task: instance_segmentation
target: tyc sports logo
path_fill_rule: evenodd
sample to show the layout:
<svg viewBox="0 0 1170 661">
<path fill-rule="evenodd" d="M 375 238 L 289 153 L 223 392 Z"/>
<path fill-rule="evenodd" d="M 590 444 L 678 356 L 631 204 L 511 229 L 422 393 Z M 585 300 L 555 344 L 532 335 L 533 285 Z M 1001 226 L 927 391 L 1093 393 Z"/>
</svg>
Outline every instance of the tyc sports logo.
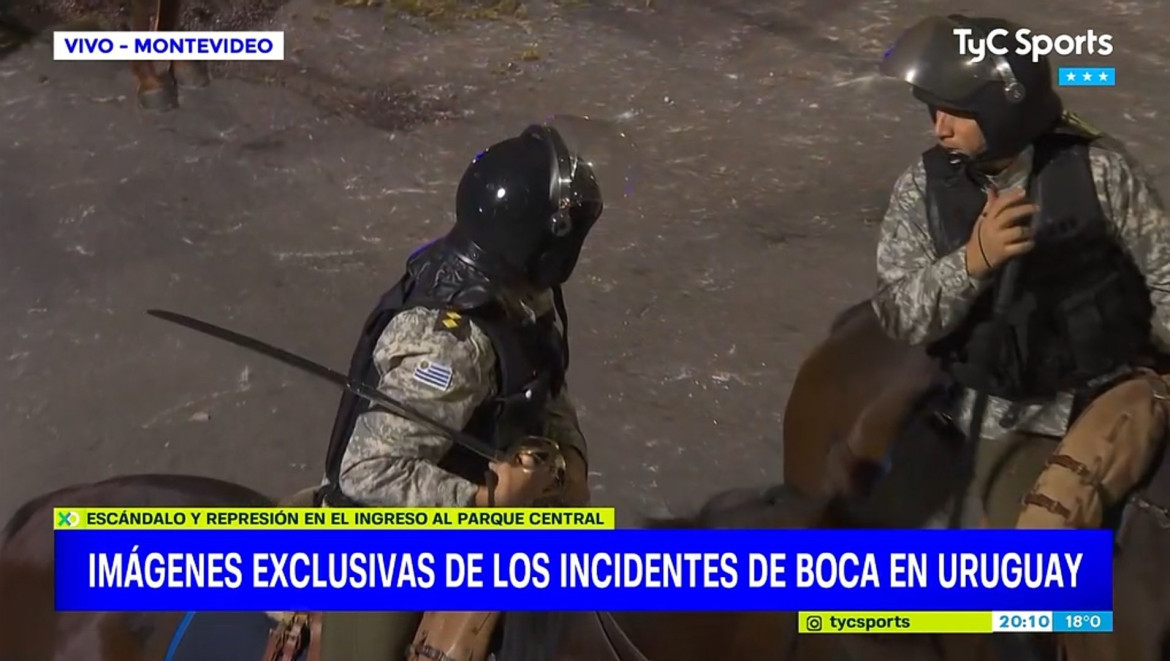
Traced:
<svg viewBox="0 0 1170 661">
<path fill-rule="evenodd" d="M 1022 56 L 1031 55 L 1033 62 L 1039 62 L 1041 58 L 1054 53 L 1061 56 L 1076 55 L 1093 55 L 1108 56 L 1113 52 L 1112 35 L 1106 34 L 1099 35 L 1090 29 L 1083 35 L 1060 34 L 1055 36 L 1033 33 L 1030 29 L 1022 28 L 1014 32 L 1001 28 L 994 29 L 988 32 L 986 37 L 976 36 L 971 28 L 955 28 L 953 32 L 959 41 L 959 54 L 964 55 L 971 55 L 974 62 L 980 62 L 990 53 L 1003 56 L 1011 52 Z"/>
<path fill-rule="evenodd" d="M 1042 57 L 1054 54 L 1061 56 L 1083 56 L 1087 55 L 1110 56 L 1114 50 L 1111 34 L 1099 34 L 1090 28 L 1083 34 L 1073 35 L 1069 34 L 1049 35 L 1036 33 L 1024 27 L 1014 32 L 1003 28 L 992 29 L 984 36 L 977 36 L 971 28 L 956 28 L 952 30 L 958 41 L 959 55 L 971 56 L 971 62 L 982 62 L 989 54 L 1001 56 L 1011 53 L 1022 56 L 1031 56 L 1032 62 L 1039 62 Z M 1114 67 L 1060 67 L 1057 73 L 1057 83 L 1061 86 L 1116 86 L 1116 75 Z"/>
</svg>

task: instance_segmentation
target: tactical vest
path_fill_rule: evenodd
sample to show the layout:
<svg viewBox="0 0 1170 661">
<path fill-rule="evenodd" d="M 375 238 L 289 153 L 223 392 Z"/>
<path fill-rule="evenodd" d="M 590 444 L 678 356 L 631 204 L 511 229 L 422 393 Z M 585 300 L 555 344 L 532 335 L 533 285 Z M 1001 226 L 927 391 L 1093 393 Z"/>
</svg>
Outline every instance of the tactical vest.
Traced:
<svg viewBox="0 0 1170 661">
<path fill-rule="evenodd" d="M 1100 146 L 1097 135 L 1070 125 L 1041 137 L 1034 145 L 1033 165 L 1027 194 L 1040 208 L 1031 221 L 1036 241 L 1032 251 L 1018 258 L 1014 282 L 1010 282 L 1012 269 L 999 268 L 959 327 L 927 348 L 959 385 L 1019 403 L 1045 402 L 1061 391 L 1084 392 L 1098 384 L 1093 382 L 1122 367 L 1135 365 L 1150 355 L 1152 306 L 1143 276 L 1113 235 L 1099 201 L 1089 162 L 1089 145 Z M 937 146 L 923 154 L 927 182 L 925 198 L 929 231 L 938 255 L 950 254 L 966 243 L 987 199 L 980 185 Z"/>
<path fill-rule="evenodd" d="M 462 431 L 503 450 L 507 439 L 497 438 L 497 429 L 504 428 L 521 434 L 542 434 L 546 404 L 561 392 L 568 364 L 568 341 L 555 326 L 558 315 L 567 336 L 567 316 L 560 288 L 553 289 L 555 308 L 531 324 L 522 324 L 507 313 L 491 296 L 484 295 L 489 289 L 484 282 L 466 282 L 466 268 L 460 269 L 440 244 L 425 247 L 411 256 L 405 276 L 383 294 L 366 321 L 351 360 L 348 376 L 376 389 L 380 377 L 372 355 L 383 331 L 396 315 L 411 308 L 422 307 L 455 310 L 474 323 L 488 336 L 495 354 L 496 395 L 479 405 Z M 374 407 L 365 400 L 348 392 L 342 395 L 332 431 L 326 462 L 327 485 L 316 496 L 335 507 L 363 505 L 343 494 L 339 488 L 342 459 L 359 416 Z M 456 444 L 439 463 L 441 468 L 480 485 L 488 468 L 484 459 Z M 470 290 L 472 296 L 459 296 Z"/>
</svg>

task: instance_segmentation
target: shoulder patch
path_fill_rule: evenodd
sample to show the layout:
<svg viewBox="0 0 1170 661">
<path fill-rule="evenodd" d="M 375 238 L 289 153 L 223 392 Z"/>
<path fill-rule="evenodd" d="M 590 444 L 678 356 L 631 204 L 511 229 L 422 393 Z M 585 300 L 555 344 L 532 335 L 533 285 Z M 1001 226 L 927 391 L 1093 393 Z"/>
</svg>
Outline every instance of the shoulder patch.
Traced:
<svg viewBox="0 0 1170 661">
<path fill-rule="evenodd" d="M 434 326 L 434 331 L 439 332 L 447 332 L 454 336 L 458 340 L 465 341 L 470 337 L 471 331 L 470 322 L 466 316 L 454 311 L 440 311 Z"/>
<path fill-rule="evenodd" d="M 1096 139 L 1105 137 L 1105 133 L 1082 117 L 1071 111 L 1065 110 L 1061 118 L 1063 123 L 1075 132 L 1088 139 Z"/>
<path fill-rule="evenodd" d="M 433 360 L 421 360 L 415 369 L 412 376 L 413 380 L 427 387 L 444 392 L 450 389 L 453 377 L 453 371 L 450 366 Z"/>
</svg>

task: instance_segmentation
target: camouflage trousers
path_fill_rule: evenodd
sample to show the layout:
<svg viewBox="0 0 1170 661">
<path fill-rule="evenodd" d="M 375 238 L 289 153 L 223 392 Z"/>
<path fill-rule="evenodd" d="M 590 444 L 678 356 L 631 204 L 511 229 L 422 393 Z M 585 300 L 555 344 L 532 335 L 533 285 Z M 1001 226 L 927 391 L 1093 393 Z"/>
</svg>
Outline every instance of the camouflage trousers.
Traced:
<svg viewBox="0 0 1170 661">
<path fill-rule="evenodd" d="M 1170 378 L 1144 371 L 1115 385 L 1092 401 L 1078 417 L 1047 460 L 1032 488 L 1024 497 L 1016 523 L 1017 528 L 1040 529 L 1080 529 L 1101 527 L 1106 510 L 1128 494 L 1148 472 L 1167 434 L 1170 411 Z"/>
<path fill-rule="evenodd" d="M 407 658 L 407 650 L 418 628 L 423 613 L 404 611 L 368 612 L 329 611 L 321 614 L 321 658 L 317 661 L 399 661 Z M 313 507 L 313 496 L 316 486 L 303 490 L 283 500 L 280 504 L 284 507 Z M 277 623 L 292 614 L 273 612 L 268 614 Z M 328 508 L 325 503 L 319 507 Z"/>
</svg>

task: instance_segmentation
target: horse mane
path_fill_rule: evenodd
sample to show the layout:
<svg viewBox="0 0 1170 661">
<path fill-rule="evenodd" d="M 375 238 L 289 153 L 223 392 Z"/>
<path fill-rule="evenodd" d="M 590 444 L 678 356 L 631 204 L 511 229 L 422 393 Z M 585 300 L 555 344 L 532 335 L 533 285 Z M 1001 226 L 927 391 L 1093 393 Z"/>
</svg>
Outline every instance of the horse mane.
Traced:
<svg viewBox="0 0 1170 661">
<path fill-rule="evenodd" d="M 8 543 L 34 516 L 71 496 L 83 503 L 91 490 L 112 487 L 125 490 L 125 494 L 133 494 L 125 499 L 139 506 L 168 507 L 186 506 L 197 507 L 273 507 L 277 503 L 272 498 L 245 486 L 214 478 L 177 474 L 140 474 L 118 476 L 90 483 L 76 484 L 43 494 L 21 505 L 9 519 L 0 535 L 0 546 Z"/>
<path fill-rule="evenodd" d="M 53 492 L 44 494 L 26 502 L 15 511 L 9 519 L 0 535 L 0 546 L 7 544 L 16 534 L 19 530 L 29 523 L 33 516 L 45 506 L 57 493 Z"/>
<path fill-rule="evenodd" d="M 840 329 L 863 313 L 870 312 L 871 299 L 868 298 L 854 304 L 835 316 L 829 327 L 829 335 L 837 333 Z"/>
</svg>

